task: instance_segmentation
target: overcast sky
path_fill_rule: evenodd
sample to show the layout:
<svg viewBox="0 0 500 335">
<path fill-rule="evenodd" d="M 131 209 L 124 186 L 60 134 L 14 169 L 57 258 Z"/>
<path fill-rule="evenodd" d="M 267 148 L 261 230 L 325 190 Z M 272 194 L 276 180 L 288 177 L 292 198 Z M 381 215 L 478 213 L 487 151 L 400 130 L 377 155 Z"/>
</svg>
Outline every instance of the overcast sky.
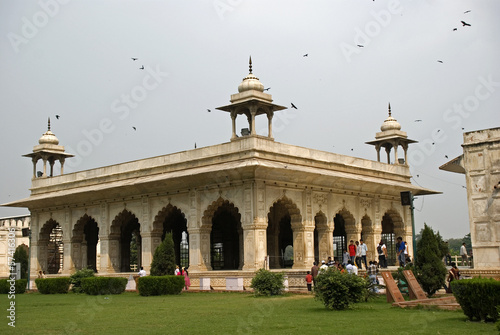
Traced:
<svg viewBox="0 0 500 335">
<path fill-rule="evenodd" d="M 47 117 L 51 118 L 53 131 L 67 151 L 77 156 L 65 164 L 66 172 L 82 170 L 186 150 L 228 142 L 232 133 L 229 114 L 214 109 L 229 103 L 230 94 L 237 93 L 237 86 L 248 73 L 248 56 L 252 56 L 254 73 L 271 93 L 275 103 L 289 107 L 292 102 L 299 108 L 276 113 L 273 136 L 280 142 L 369 159 L 376 160 L 375 147 L 363 143 L 373 139 L 387 115 L 387 104 L 391 103 L 393 114 L 409 137 L 420 142 L 409 147 L 410 167 L 414 184 L 439 191 L 444 194 L 420 197 L 415 202 L 417 231 L 426 223 L 446 237 L 462 237 L 470 231 L 464 175 L 441 171 L 438 167 L 462 153 L 463 132 L 500 126 L 500 1 L 386 1 L 382 0 L 308 1 L 261 1 L 239 0 L 177 1 L 1 0 L 0 5 L 0 66 L 1 144 L 0 204 L 28 197 L 33 163 L 20 155 L 29 153 L 47 128 Z M 27 209 L 0 207 L 0 217 L 28 213 Z M 257 122 L 257 131 L 267 135 L 266 118 Z M 247 125 L 238 123 L 238 129 Z"/>
</svg>

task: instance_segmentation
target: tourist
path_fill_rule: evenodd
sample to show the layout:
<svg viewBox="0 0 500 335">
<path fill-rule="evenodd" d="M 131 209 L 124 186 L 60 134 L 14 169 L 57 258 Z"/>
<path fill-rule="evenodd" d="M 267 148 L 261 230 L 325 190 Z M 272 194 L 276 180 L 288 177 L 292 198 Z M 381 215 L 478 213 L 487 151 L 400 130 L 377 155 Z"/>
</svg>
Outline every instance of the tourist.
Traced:
<svg viewBox="0 0 500 335">
<path fill-rule="evenodd" d="M 448 285 L 446 288 L 446 292 L 448 293 L 452 293 L 451 286 L 451 282 L 454 280 L 459 280 L 460 278 L 460 273 L 457 267 L 455 262 L 452 262 L 451 265 L 452 266 L 448 273 L 448 279 L 447 277 Z"/>
<path fill-rule="evenodd" d="M 354 269 L 353 262 L 349 259 L 347 264 L 345 268 L 345 270 L 348 272 L 346 273 L 352 274 L 354 273 Z"/>
<path fill-rule="evenodd" d="M 349 252 L 345 249 L 344 248 L 343 255 L 343 259 L 342 263 L 344 266 L 345 267 L 348 263 L 349 259 L 350 261 L 350 256 Z"/>
<path fill-rule="evenodd" d="M 405 267 L 406 263 L 405 254 L 406 244 L 402 239 L 402 237 L 398 237 L 397 239 L 398 243 L 396 245 L 398 251 L 397 252 L 397 256 L 399 263 L 400 267 Z"/>
<path fill-rule="evenodd" d="M 349 258 L 352 262 L 354 265 L 356 254 L 356 245 L 354 245 L 354 241 L 352 240 L 350 240 L 350 243 L 348 247 L 349 253 Z"/>
<path fill-rule="evenodd" d="M 312 276 L 310 271 L 307 271 L 306 278 L 306 282 L 308 291 L 311 291 L 312 287 L 313 276 Z"/>
<path fill-rule="evenodd" d="M 328 266 L 327 266 L 325 261 L 323 260 L 322 259 L 322 264 L 319 269 L 320 274 L 321 273 L 326 272 L 327 269 L 328 271 Z"/>
<path fill-rule="evenodd" d="M 146 276 L 146 272 L 141 265 L 140 272 L 139 270 L 138 274 L 140 277 Z"/>
<path fill-rule="evenodd" d="M 387 268 L 387 249 L 385 244 L 383 240 L 380 240 L 378 247 L 377 245 L 377 250 L 380 268 Z"/>
<path fill-rule="evenodd" d="M 316 278 L 319 272 L 319 267 L 318 267 L 316 262 L 313 262 L 313 265 L 311 269 L 311 273 L 313 280 L 314 286 L 316 286 Z"/>
<path fill-rule="evenodd" d="M 361 253 L 361 259 L 359 267 L 361 270 L 361 261 L 363 262 L 365 266 L 365 270 L 368 268 L 367 263 L 367 245 L 365 244 L 364 243 L 363 239 L 360 239 L 360 242 L 359 249 L 361 249 L 360 255 Z"/>
<path fill-rule="evenodd" d="M 466 248 L 466 243 L 464 242 L 461 247 L 460 250 L 460 254 L 462 258 L 462 266 L 466 266 L 468 261 L 467 249 Z"/>
<path fill-rule="evenodd" d="M 345 271 L 345 269 L 343 265 L 344 264 L 339 263 L 337 265 L 337 269 L 342 273 L 346 272 Z"/>
<path fill-rule="evenodd" d="M 335 267 L 335 261 L 331 259 L 333 258 L 330 256 L 329 255 L 328 260 L 326 264 L 329 268 Z"/>
<path fill-rule="evenodd" d="M 180 266 L 176 265 L 176 268 L 174 272 L 174 275 L 180 275 L 180 272 L 179 267 Z"/>
<path fill-rule="evenodd" d="M 183 266 L 182 270 L 181 270 L 184 277 L 185 283 L 185 287 L 183 288 L 187 291 L 190 285 L 190 280 L 187 269 L 184 267 Z"/>
<path fill-rule="evenodd" d="M 368 263 L 370 264 L 368 268 L 367 269 L 367 274 L 373 287 L 371 289 L 373 292 L 378 293 L 379 291 L 378 286 L 375 286 L 379 283 L 377 283 L 377 279 L 378 269 L 376 263 L 377 262 L 371 261 Z"/>
<path fill-rule="evenodd" d="M 45 276 L 42 271 L 41 269 L 38 274 L 37 278 L 42 279 L 46 278 L 45 277 Z"/>
<path fill-rule="evenodd" d="M 361 248 L 359 246 L 359 241 L 357 241 L 355 242 L 356 248 L 356 252 L 355 263 L 358 268 L 361 268 Z"/>
</svg>

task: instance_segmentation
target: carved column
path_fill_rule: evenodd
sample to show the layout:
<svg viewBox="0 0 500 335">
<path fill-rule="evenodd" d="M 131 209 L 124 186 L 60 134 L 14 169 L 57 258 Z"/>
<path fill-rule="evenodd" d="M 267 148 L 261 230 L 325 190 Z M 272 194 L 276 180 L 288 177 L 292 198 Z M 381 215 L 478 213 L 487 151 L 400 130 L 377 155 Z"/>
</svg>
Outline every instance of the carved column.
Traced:
<svg viewBox="0 0 500 335">
<path fill-rule="evenodd" d="M 230 114 L 232 122 L 232 131 L 231 140 L 237 138 L 236 133 L 236 120 L 237 114 L 233 111 L 231 111 Z"/>
<path fill-rule="evenodd" d="M 333 244 L 333 227 L 327 226 L 329 227 L 318 228 L 318 236 L 319 244 L 318 242 L 319 252 L 319 258 L 318 262 L 324 260 L 326 261 L 328 257 L 334 257 Z"/>
<path fill-rule="evenodd" d="M 273 112 L 272 110 L 267 113 L 268 121 L 268 137 L 271 138 L 273 137 L 272 132 L 272 122 L 273 116 Z"/>
</svg>

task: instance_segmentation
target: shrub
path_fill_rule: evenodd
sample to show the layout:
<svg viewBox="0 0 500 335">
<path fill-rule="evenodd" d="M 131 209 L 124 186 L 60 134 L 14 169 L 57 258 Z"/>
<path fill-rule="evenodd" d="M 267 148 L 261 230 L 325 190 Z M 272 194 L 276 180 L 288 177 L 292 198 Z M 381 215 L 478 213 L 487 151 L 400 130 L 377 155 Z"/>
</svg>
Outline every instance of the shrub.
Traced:
<svg viewBox="0 0 500 335">
<path fill-rule="evenodd" d="M 470 320 L 477 319 L 477 321 L 491 319 L 495 321 L 499 319 L 496 306 L 500 305 L 500 281 L 489 278 L 474 278 L 469 280 L 456 280 L 451 282 L 452 291 L 457 301 L 460 305 L 465 314 Z"/>
<path fill-rule="evenodd" d="M 36 279 L 35 282 L 39 292 L 43 294 L 49 294 L 68 293 L 69 288 L 70 284 L 70 277 L 58 277 L 56 278 L 48 278 L 44 279 L 40 278 Z"/>
<path fill-rule="evenodd" d="M 153 276 L 158 276 L 173 275 L 175 270 L 175 257 L 174 244 L 171 233 L 167 233 L 163 241 L 157 248 L 155 251 L 151 265 L 151 269 L 150 274 Z"/>
<path fill-rule="evenodd" d="M 138 278 L 138 284 L 137 286 L 140 296 L 168 295 L 180 294 L 185 285 L 185 281 L 184 276 L 169 275 L 167 276 L 146 276 Z"/>
<path fill-rule="evenodd" d="M 94 277 L 95 274 L 93 269 L 89 268 L 85 269 L 82 269 L 77 271 L 73 274 L 70 276 L 72 287 L 72 291 L 76 293 L 80 293 L 84 291 L 82 290 L 81 285 L 81 280 L 84 278 Z"/>
<path fill-rule="evenodd" d="M 88 277 L 81 279 L 81 291 L 87 294 L 92 295 L 118 294 L 120 294 L 125 291 L 126 286 L 128 281 L 127 278 L 117 277 Z"/>
<path fill-rule="evenodd" d="M 342 310 L 351 306 L 351 304 L 365 300 L 370 294 L 368 288 L 368 281 L 353 274 L 344 273 L 330 268 L 326 271 L 322 272 L 316 277 L 315 296 L 316 299 L 322 301 L 326 308 L 332 310 Z"/>
<path fill-rule="evenodd" d="M 410 270 L 414 273 L 416 273 L 415 267 L 414 267 L 413 263 L 407 263 L 403 269 L 403 267 L 399 267 L 396 272 L 392 273 L 394 280 L 396 280 L 398 288 L 399 288 L 401 292 L 407 294 L 409 293 L 407 280 L 403 274 L 403 270 Z"/>
<path fill-rule="evenodd" d="M 27 284 L 27 279 L 18 279 L 20 280 L 15 280 L 15 292 L 16 294 L 20 294 L 25 293 Z M 10 294 L 11 282 L 7 279 L 4 279 L 0 280 L 0 294 Z"/>
<path fill-rule="evenodd" d="M 284 288 L 284 273 L 274 273 L 268 270 L 263 269 L 259 269 L 254 277 L 251 282 L 251 286 L 254 290 L 255 295 L 265 295 L 263 296 L 282 295 Z"/>
<path fill-rule="evenodd" d="M 445 266 L 442 261 L 441 252 L 438 240 L 432 229 L 424 223 L 424 228 L 422 231 L 422 235 L 417 244 L 417 256 L 415 265 L 416 271 L 415 275 L 423 290 L 427 293 L 429 297 L 444 286 L 447 271 Z"/>
<path fill-rule="evenodd" d="M 21 245 L 16 248 L 13 258 L 14 256 L 15 261 L 21 264 L 21 279 L 27 279 L 28 263 L 28 254 L 24 246 L 22 245 Z"/>
</svg>

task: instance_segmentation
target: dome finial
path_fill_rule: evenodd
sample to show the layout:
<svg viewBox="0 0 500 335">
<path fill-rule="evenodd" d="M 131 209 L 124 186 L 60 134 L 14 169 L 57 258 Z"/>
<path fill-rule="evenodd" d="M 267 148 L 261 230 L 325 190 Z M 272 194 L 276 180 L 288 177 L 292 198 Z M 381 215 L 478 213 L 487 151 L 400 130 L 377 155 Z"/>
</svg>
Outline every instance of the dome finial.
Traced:
<svg viewBox="0 0 500 335">
<path fill-rule="evenodd" d="M 48 119 L 48 130 L 49 132 L 51 127 L 50 126 L 50 116 Z"/>
<path fill-rule="evenodd" d="M 252 74 L 252 62 L 251 57 L 250 55 L 249 62 L 249 74 Z"/>
<path fill-rule="evenodd" d="M 393 116 L 391 114 L 391 106 L 389 101 L 388 107 L 388 111 L 389 117 Z"/>
</svg>

